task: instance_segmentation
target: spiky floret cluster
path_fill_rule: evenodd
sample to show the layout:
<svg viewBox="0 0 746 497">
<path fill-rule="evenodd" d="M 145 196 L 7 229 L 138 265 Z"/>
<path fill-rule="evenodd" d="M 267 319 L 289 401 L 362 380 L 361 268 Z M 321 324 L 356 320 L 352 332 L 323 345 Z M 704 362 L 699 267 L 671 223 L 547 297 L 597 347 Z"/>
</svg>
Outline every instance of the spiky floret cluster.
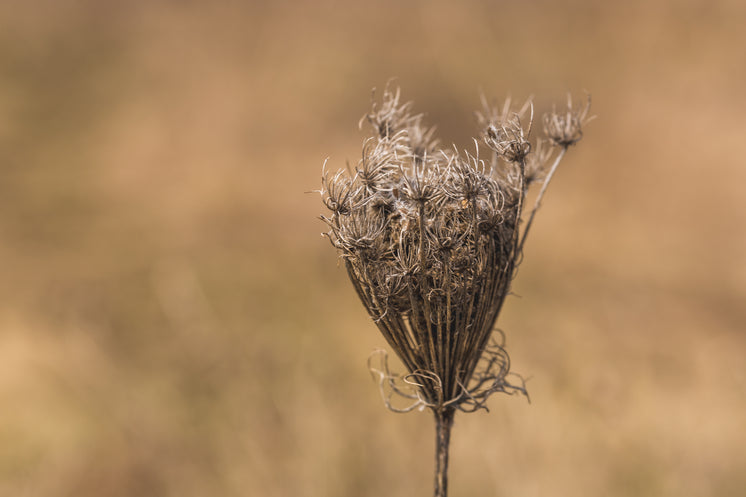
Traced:
<svg viewBox="0 0 746 497">
<path fill-rule="evenodd" d="M 411 113 L 411 103 L 400 103 L 400 91 L 386 88 L 381 99 L 363 119 L 371 125 L 374 135 L 365 141 L 361 160 L 354 170 L 323 174 L 321 195 L 330 215 L 321 217 L 329 227 L 327 236 L 340 253 L 354 287 L 377 326 L 409 372 L 402 377 L 389 372 L 385 352 L 379 356 L 380 364 L 370 367 L 378 377 L 388 407 L 402 411 L 418 408 L 475 410 L 485 406 L 486 397 L 495 392 L 525 392 L 522 381 L 513 384 L 509 380 L 509 359 L 501 340 L 494 340 L 493 331 L 519 260 L 525 236 L 537 204 L 522 234 L 519 227 L 529 184 L 544 177 L 544 188 L 568 146 L 576 141 L 549 137 L 553 148 L 529 142 L 534 106 L 529 102 L 516 112 L 507 101 L 501 110 L 483 100 L 484 110 L 476 115 L 482 130 L 482 141 L 491 151 L 488 161 L 481 158 L 477 139 L 475 153 L 439 148 L 432 129 L 424 126 L 422 115 Z M 551 116 L 544 118 L 552 130 L 563 128 L 563 136 L 578 137 L 588 108 L 581 115 L 570 108 L 566 122 Z M 391 401 L 393 394 L 412 400 L 407 407 L 396 407 Z M 561 150 L 545 175 L 553 150 Z M 527 127 L 521 123 L 528 116 Z"/>
</svg>

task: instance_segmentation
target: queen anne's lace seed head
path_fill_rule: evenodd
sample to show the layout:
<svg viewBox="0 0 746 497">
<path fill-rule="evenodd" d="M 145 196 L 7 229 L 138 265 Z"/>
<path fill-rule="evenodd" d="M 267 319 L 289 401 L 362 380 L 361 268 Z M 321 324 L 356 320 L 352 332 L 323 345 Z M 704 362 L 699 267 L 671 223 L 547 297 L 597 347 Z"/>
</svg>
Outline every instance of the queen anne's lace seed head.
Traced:
<svg viewBox="0 0 746 497">
<path fill-rule="evenodd" d="M 565 111 L 557 111 L 555 107 L 552 112 L 544 115 L 543 121 L 545 134 L 553 144 L 564 147 L 567 147 L 578 142 L 583 136 L 582 129 L 593 117 L 588 115 L 590 110 L 591 100 L 590 95 L 587 95 L 587 100 L 585 106 L 574 108 L 571 95 L 568 94 L 567 105 Z"/>
<path fill-rule="evenodd" d="M 330 228 L 326 235 L 339 251 L 354 286 L 373 320 L 409 371 L 403 378 L 388 372 L 385 360 L 372 370 L 380 377 L 388 406 L 395 408 L 390 395 L 399 394 L 413 402 L 404 410 L 427 406 L 436 411 L 459 408 L 468 411 L 484 407 L 487 397 L 495 392 L 526 392 L 521 381 L 510 383 L 509 360 L 501 339 L 495 341 L 494 327 L 519 261 L 523 237 L 519 232 L 527 186 L 542 177 L 554 149 L 530 143 L 534 109 L 530 101 L 519 110 L 512 109 L 509 99 L 502 108 L 485 104 L 477 119 L 482 127 L 482 141 L 492 152 L 489 161 L 479 157 L 479 148 L 472 154 L 454 149 L 438 150 L 433 128 L 424 127 L 422 115 L 412 115 L 412 103 L 402 103 L 400 90 L 388 87 L 363 120 L 371 124 L 373 135 L 364 143 L 361 161 L 351 172 L 323 173 L 321 195 L 331 216 L 322 218 Z M 569 103 L 566 114 L 553 113 L 543 119 L 550 143 L 566 147 L 580 139 L 589 108 L 576 112 Z"/>
</svg>

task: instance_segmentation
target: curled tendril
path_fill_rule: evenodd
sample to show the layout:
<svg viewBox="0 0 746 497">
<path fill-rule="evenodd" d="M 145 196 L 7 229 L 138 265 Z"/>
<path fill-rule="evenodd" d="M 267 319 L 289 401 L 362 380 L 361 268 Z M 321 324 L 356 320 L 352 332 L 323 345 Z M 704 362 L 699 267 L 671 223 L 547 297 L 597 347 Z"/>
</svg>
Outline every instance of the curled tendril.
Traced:
<svg viewBox="0 0 746 497">
<path fill-rule="evenodd" d="M 489 411 L 486 402 L 493 393 L 523 394 L 530 400 L 525 385 L 525 379 L 518 374 L 509 372 L 507 354 L 501 346 L 494 344 L 485 350 L 483 357 L 485 365 L 473 375 L 469 388 L 459 380 L 456 394 L 448 398 L 443 396 L 443 383 L 440 377 L 432 371 L 417 371 L 403 375 L 391 372 L 386 351 L 382 349 L 375 350 L 368 358 L 368 368 L 378 385 L 381 396 L 386 407 L 393 412 L 402 413 L 429 408 L 437 411 L 447 407 L 452 407 L 463 412 L 472 412 L 482 409 Z M 429 398 L 428 389 L 440 393 L 434 398 Z M 400 407 L 392 400 L 397 397 L 403 401 L 404 406 Z M 509 382 L 510 377 L 518 379 L 516 383 Z"/>
</svg>

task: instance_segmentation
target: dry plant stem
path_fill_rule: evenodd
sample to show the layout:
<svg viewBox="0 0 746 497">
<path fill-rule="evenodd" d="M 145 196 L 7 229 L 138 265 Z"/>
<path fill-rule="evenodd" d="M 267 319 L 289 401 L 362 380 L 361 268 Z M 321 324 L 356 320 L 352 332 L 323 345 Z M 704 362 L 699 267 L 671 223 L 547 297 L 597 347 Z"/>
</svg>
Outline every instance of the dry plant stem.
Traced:
<svg viewBox="0 0 746 497">
<path fill-rule="evenodd" d="M 559 164 L 567 151 L 568 146 L 563 146 L 558 154 L 547 175 L 542 185 L 542 187 L 537 197 L 533 208 L 523 232 L 521 240 L 518 246 L 517 254 L 522 253 L 522 249 L 526 239 L 526 237 L 530 228 L 535 215 L 541 203 L 541 201 L 552 178 Z"/>
<path fill-rule="evenodd" d="M 435 486 L 434 497 L 447 497 L 447 487 L 448 479 L 447 475 L 448 469 L 448 461 L 450 437 L 455 411 L 453 408 L 446 408 L 435 412 L 436 442 L 435 467 Z"/>
</svg>

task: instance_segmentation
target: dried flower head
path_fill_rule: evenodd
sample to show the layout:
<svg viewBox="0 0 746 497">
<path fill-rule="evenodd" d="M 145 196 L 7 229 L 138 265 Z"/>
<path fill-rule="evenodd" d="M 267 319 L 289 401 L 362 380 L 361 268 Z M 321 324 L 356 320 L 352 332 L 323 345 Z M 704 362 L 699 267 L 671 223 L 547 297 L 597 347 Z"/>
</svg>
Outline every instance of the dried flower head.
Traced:
<svg viewBox="0 0 746 497">
<path fill-rule="evenodd" d="M 558 112 L 554 107 L 552 112 L 544 115 L 543 122 L 545 135 L 556 145 L 567 147 L 576 143 L 583 137 L 582 129 L 594 116 L 588 117 L 591 103 L 591 98 L 588 93 L 585 106 L 574 108 L 571 95 L 568 93 L 567 106 L 565 112 Z"/>
<path fill-rule="evenodd" d="M 424 127 L 422 115 L 412 115 L 412 103 L 401 103 L 400 90 L 387 86 L 379 103 L 374 101 L 371 112 L 364 116 L 374 132 L 364 143 L 362 157 L 356 168 L 331 175 L 324 170 L 320 194 L 331 215 L 322 217 L 330 230 L 325 234 L 340 254 L 353 285 L 370 316 L 408 371 L 402 375 L 391 373 L 385 351 L 371 357 L 370 368 L 378 380 L 387 407 L 400 412 L 429 407 L 436 414 L 440 458 L 442 442 L 447 455 L 448 432 L 455 410 L 472 411 L 486 407 L 486 399 L 495 392 L 527 394 L 521 377 L 511 373 L 503 333 L 494 329 L 520 260 L 523 244 L 546 188 L 569 144 L 579 141 L 589 108 L 576 112 L 569 101 L 567 114 L 552 113 L 543 118 L 548 141 L 530 142 L 534 110 L 530 99 L 520 110 L 512 110 L 509 98 L 501 109 L 483 102 L 483 111 L 477 114 L 482 140 L 493 152 L 488 161 L 480 157 L 477 140 L 474 153 L 451 149 L 438 149 L 433 128 Z M 543 184 L 527 222 L 520 230 L 528 185 L 543 179 Z M 444 495 L 444 481 L 437 481 L 435 495 Z M 438 472 L 445 467 L 438 458 Z"/>
<path fill-rule="evenodd" d="M 365 142 L 362 158 L 353 173 L 323 174 L 321 195 L 332 217 L 322 217 L 329 227 L 328 238 L 340 252 L 358 294 L 381 331 L 409 372 L 401 378 L 390 373 L 383 363 L 376 371 L 383 387 L 413 399 L 404 411 L 424 406 L 437 410 L 447 406 L 470 411 L 481 407 L 492 392 L 525 392 L 522 383 L 509 382 L 509 362 L 501 340 L 489 345 L 498 315 L 508 293 L 520 253 L 519 223 L 526 187 L 541 175 L 552 151 L 540 144 L 532 156 L 529 139 L 534 108 L 530 100 L 518 111 L 512 110 L 508 99 L 501 110 L 487 105 L 478 116 L 483 128 L 483 140 L 497 156 L 488 164 L 475 153 L 436 150 L 433 128 L 424 128 L 421 115 L 412 115 L 410 102 L 402 103 L 400 90 L 386 87 L 381 99 L 365 117 L 375 134 Z M 584 119 L 567 113 L 574 127 Z M 528 127 L 521 126 L 521 115 L 530 117 Z M 559 118 L 551 117 L 544 122 L 559 123 Z"/>
</svg>

